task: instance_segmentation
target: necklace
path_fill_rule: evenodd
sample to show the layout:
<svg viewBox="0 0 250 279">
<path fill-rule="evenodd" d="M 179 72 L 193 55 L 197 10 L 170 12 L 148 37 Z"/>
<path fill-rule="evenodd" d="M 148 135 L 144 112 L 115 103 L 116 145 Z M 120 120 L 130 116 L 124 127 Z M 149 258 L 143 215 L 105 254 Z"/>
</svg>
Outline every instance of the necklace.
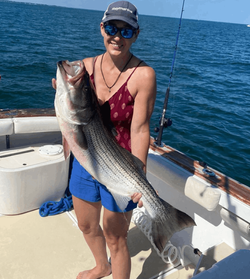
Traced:
<svg viewBox="0 0 250 279">
<path fill-rule="evenodd" d="M 111 91 L 111 90 L 117 82 L 120 77 L 122 73 L 128 65 L 131 60 L 133 56 L 133 54 L 131 54 L 131 56 L 122 70 L 115 81 L 112 86 L 108 86 L 105 79 L 102 69 L 102 64 L 104 55 L 103 53 L 101 60 L 100 67 L 102 76 L 106 86 L 109 90 L 109 94 Z"/>
</svg>

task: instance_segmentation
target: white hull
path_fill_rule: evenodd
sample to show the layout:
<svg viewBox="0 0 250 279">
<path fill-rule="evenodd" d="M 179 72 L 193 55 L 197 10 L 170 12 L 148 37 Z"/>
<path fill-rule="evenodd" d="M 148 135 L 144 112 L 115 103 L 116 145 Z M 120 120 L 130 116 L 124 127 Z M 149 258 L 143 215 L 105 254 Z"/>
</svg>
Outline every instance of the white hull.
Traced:
<svg viewBox="0 0 250 279">
<path fill-rule="evenodd" d="M 203 253 L 207 253 L 207 268 L 216 262 L 241 249 L 250 249 L 250 188 L 235 181 L 208 167 L 204 175 L 203 167 L 197 162 L 168 146 L 157 148 L 152 140 L 149 152 L 147 174 L 149 180 L 162 198 L 177 208 L 185 212 L 195 219 L 197 226 L 187 229 L 175 234 L 171 239 L 171 243 L 178 248 L 181 263 L 185 265 L 191 264 L 193 268 L 174 268 L 162 261 L 152 249 L 150 254 L 142 251 L 150 249 L 150 244 L 136 227 L 131 226 L 128 239 L 132 260 L 132 273 L 131 278 L 175 278 L 177 271 L 179 278 L 191 278 L 200 257 L 193 253 L 193 248 L 197 248 Z M 63 155 L 52 156 L 48 161 L 40 159 L 48 156 L 37 153 L 28 164 L 18 167 L 13 165 L 19 155 L 12 155 L 8 157 L 8 166 L 4 161 L 15 147 L 15 154 L 23 150 L 24 146 L 29 146 L 33 148 L 44 145 L 61 145 L 61 136 L 53 110 L 29 110 L 27 111 L 0 112 L 0 214 L 7 215 L 24 213 L 38 208 L 46 200 L 56 200 L 60 199 L 67 185 L 68 171 L 69 162 L 62 160 Z M 7 224 L 16 218 L 31 218 L 34 213 L 30 212 L 19 216 L 1 216 L 0 221 L 0 227 Z M 237 270 L 237 263 L 245 264 L 241 254 L 236 254 L 234 263 Z M 11 243 L 6 243 L 4 253 L 7 262 L 11 249 Z M 76 225 L 74 211 L 64 214 L 71 218 L 72 224 Z M 249 267 L 243 269 L 239 266 L 238 277 L 243 276 L 240 272 L 249 272 Z M 51 278 L 76 278 L 73 273 L 63 277 L 63 272 L 60 276 Z M 2 241 L 11 237 L 0 233 L 0 245 Z M 0 269 L 0 277 L 6 278 L 7 271 Z M 67 259 L 67 266 L 73 266 L 74 260 Z M 7 270 L 13 276 L 8 278 L 14 278 L 14 274 L 17 270 L 12 266 L 13 271 Z M 35 276 L 30 278 L 49 278 L 45 273 L 40 276 Z M 81 267 L 79 271 L 83 268 L 87 269 L 92 267 L 89 262 L 85 266 Z M 31 154 L 23 152 L 22 157 L 27 163 L 26 156 Z M 44 222 L 42 217 L 37 216 L 37 222 Z M 83 251 L 76 251 L 76 260 Z M 200 273 L 198 278 L 203 278 L 207 273 Z M 40 184 L 34 192 L 34 183 L 38 185 L 38 180 Z M 70 242 L 65 249 L 71 251 Z M 212 259 L 208 257 L 211 250 L 213 252 Z M 10 144 L 10 149 L 6 149 L 6 142 Z M 52 181 L 43 179 L 53 176 Z M 71 230 L 70 235 L 79 234 Z M 90 257 L 89 251 L 86 251 L 86 257 Z M 56 247 L 50 247 L 52 251 L 56 251 Z M 223 261 L 219 269 L 224 269 Z M 212 172 L 216 176 L 209 176 Z M 5 233 L 12 233 L 6 229 Z M 60 240 L 60 233 L 56 238 Z M 62 239 L 65 237 L 62 231 Z M 58 220 L 63 218 L 59 215 Z M 140 246 L 137 251 L 136 245 Z M 221 276 L 216 278 L 225 278 Z M 146 245 L 147 249 L 142 246 Z"/>
</svg>

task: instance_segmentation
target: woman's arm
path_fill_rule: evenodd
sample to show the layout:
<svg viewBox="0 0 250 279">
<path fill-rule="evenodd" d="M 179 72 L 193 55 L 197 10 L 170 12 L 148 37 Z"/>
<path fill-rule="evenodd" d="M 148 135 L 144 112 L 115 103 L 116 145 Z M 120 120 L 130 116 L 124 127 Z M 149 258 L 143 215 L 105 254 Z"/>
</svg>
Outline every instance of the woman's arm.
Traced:
<svg viewBox="0 0 250 279">
<path fill-rule="evenodd" d="M 133 155 L 137 157 L 142 161 L 144 165 L 143 169 L 146 174 L 146 168 L 147 158 L 150 140 L 150 131 L 149 127 L 150 123 L 150 119 L 153 111 L 156 97 L 156 80 L 155 73 L 153 69 L 147 66 L 143 67 L 140 67 L 140 73 L 138 72 L 141 80 L 137 80 L 138 87 L 137 92 L 135 99 L 133 116 L 131 126 L 131 151 Z M 132 197 L 133 202 L 138 202 L 139 207 L 143 206 L 141 200 L 140 202 L 141 194 L 139 193 L 135 193 Z"/>
<path fill-rule="evenodd" d="M 153 69 L 147 66 L 145 67 L 141 67 L 140 80 L 137 80 L 138 90 L 135 99 L 133 116 L 131 126 L 131 150 L 132 154 L 139 158 L 143 162 L 144 166 L 144 170 L 146 173 L 146 164 L 150 139 L 150 131 L 149 127 L 150 123 L 150 119 L 153 111 L 156 97 L 156 82 L 155 73 Z"/>
</svg>

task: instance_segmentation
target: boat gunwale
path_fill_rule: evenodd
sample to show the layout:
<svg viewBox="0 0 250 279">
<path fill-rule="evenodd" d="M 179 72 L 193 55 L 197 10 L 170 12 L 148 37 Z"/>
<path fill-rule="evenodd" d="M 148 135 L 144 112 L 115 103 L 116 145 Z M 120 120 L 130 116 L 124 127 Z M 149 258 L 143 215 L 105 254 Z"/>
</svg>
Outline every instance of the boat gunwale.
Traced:
<svg viewBox="0 0 250 279">
<path fill-rule="evenodd" d="M 204 168 L 202 163 L 189 157 L 183 153 L 169 146 L 164 144 L 163 148 L 155 145 L 155 140 L 151 137 L 150 145 L 150 149 L 179 166 L 192 174 L 197 176 L 202 179 L 226 193 L 234 197 L 244 203 L 250 206 L 250 188 L 246 185 L 239 182 L 208 166 L 206 166 L 207 171 L 215 174 L 215 176 L 210 176 L 202 172 Z"/>
<path fill-rule="evenodd" d="M 236 198 L 246 204 L 250 206 L 250 188 L 247 186 L 235 180 L 212 168 L 208 166 L 206 166 L 207 171 L 214 172 L 215 176 L 210 176 L 203 173 L 204 167 L 202 163 L 189 157 L 183 153 L 169 146 L 164 144 L 162 147 L 156 146 L 155 141 L 151 136 L 150 143 L 150 149 L 179 166 L 192 174 L 197 176 L 228 194 Z M 14 109 L 10 110 L 6 109 L 0 109 L 0 119 L 14 118 L 21 117 L 38 117 L 42 116 L 47 117 L 56 117 L 54 108 L 30 108 L 28 109 Z"/>
</svg>

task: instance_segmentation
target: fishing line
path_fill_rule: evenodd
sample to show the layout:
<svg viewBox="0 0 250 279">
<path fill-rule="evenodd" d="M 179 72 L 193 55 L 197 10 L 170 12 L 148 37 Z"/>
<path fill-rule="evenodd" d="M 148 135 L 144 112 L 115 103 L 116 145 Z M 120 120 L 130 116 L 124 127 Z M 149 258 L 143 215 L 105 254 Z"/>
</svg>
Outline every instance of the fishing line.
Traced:
<svg viewBox="0 0 250 279">
<path fill-rule="evenodd" d="M 161 139 L 162 140 L 163 129 L 168 127 L 172 125 L 172 120 L 168 118 L 165 118 L 168 102 L 169 97 L 171 80 L 173 75 L 174 66 L 176 57 L 178 43 L 181 26 L 182 18 L 183 13 L 184 9 L 185 0 L 183 0 L 181 14 L 179 22 L 179 27 L 178 29 L 176 41 L 174 53 L 172 62 L 171 69 L 168 86 L 166 92 L 163 108 L 163 110 L 160 122 L 160 126 L 157 130 L 158 134 L 155 144 L 159 146 L 163 146 L 162 145 Z"/>
</svg>

